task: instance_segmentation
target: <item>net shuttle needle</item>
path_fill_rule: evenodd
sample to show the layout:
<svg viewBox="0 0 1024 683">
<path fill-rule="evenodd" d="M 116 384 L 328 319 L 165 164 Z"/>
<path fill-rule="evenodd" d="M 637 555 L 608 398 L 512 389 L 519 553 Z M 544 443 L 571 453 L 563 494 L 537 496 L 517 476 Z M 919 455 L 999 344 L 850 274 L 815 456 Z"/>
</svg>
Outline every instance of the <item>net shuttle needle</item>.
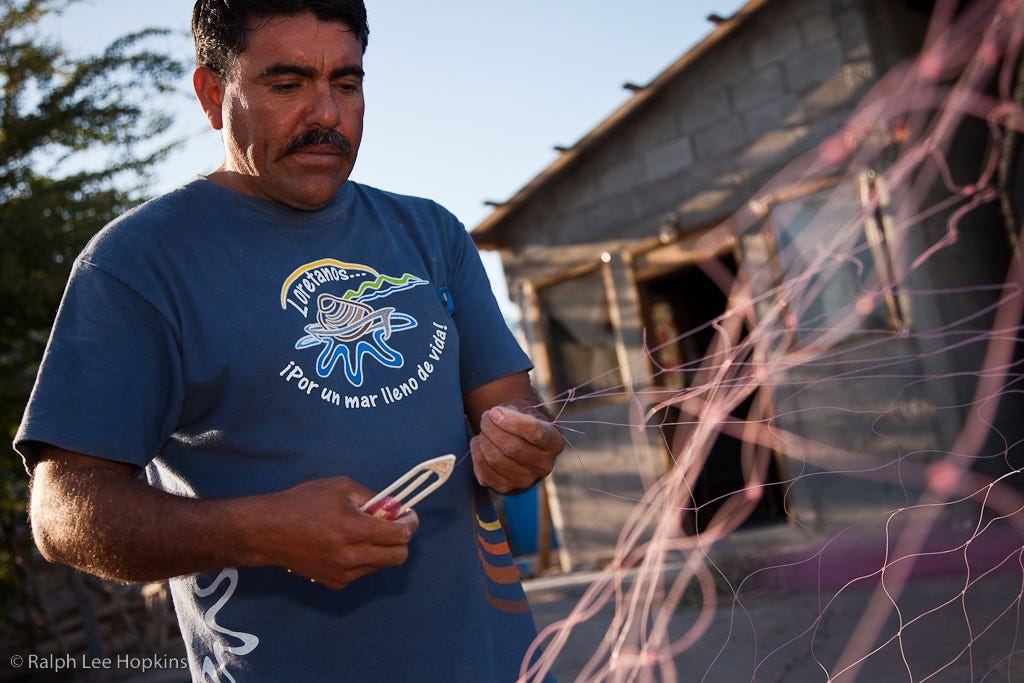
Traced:
<svg viewBox="0 0 1024 683">
<path fill-rule="evenodd" d="M 415 466 L 360 507 L 363 512 L 390 520 L 395 519 L 406 512 L 445 482 L 453 470 L 456 460 L 452 453 L 425 461 Z"/>
</svg>

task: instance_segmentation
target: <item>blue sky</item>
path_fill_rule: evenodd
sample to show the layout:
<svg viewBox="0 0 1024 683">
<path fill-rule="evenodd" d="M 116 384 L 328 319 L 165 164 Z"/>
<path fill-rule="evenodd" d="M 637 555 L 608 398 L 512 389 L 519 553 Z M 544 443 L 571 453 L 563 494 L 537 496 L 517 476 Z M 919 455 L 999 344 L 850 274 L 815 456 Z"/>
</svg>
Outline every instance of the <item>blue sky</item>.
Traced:
<svg viewBox="0 0 1024 683">
<path fill-rule="evenodd" d="M 711 11 L 727 16 L 745 4 L 742 0 L 451 0 L 435 3 L 418 0 L 367 0 L 371 36 L 365 60 L 367 111 L 364 137 L 353 179 L 386 189 L 435 199 L 455 213 L 471 229 L 491 211 L 483 201 L 507 199 L 555 159 L 554 145 L 571 145 L 628 98 L 623 82 L 647 83 L 714 28 L 705 18 Z M 188 29 L 192 0 L 82 0 L 47 29 L 76 51 L 98 51 L 115 37 L 149 25 L 173 29 L 167 48 L 182 56 L 192 55 Z M 219 134 L 209 130 L 192 96 L 190 76 L 181 82 L 181 94 L 168 104 L 177 119 L 177 131 L 189 141 L 157 171 L 157 190 L 169 189 L 217 166 L 223 157 Z"/>
</svg>

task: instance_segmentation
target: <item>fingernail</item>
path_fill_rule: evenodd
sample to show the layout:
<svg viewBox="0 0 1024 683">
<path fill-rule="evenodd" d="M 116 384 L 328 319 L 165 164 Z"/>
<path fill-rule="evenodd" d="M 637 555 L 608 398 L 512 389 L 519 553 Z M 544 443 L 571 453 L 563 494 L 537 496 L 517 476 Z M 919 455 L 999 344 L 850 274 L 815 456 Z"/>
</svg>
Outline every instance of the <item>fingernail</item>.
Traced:
<svg viewBox="0 0 1024 683">
<path fill-rule="evenodd" d="M 503 420 L 505 415 L 503 409 L 498 407 L 490 408 L 489 414 L 491 421 L 496 424 L 500 424 Z"/>
</svg>

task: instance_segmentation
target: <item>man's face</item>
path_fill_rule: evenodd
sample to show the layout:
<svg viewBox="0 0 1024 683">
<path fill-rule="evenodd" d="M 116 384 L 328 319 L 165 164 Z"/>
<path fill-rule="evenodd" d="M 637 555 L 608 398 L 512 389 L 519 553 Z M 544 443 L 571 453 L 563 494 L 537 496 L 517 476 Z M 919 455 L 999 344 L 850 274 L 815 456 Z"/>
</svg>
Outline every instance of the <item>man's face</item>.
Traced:
<svg viewBox="0 0 1024 683">
<path fill-rule="evenodd" d="M 207 71 L 205 79 L 213 78 L 219 89 L 219 103 L 203 104 L 212 125 L 223 129 L 226 159 L 218 179 L 229 187 L 253 196 L 273 200 L 301 210 L 317 209 L 328 203 L 347 180 L 353 168 L 361 138 L 364 112 L 362 44 L 344 24 L 318 21 L 311 13 L 290 17 L 275 17 L 251 30 L 247 47 L 238 57 L 228 77 L 223 81 Z M 199 94 L 201 79 L 197 77 L 196 86 Z"/>
</svg>

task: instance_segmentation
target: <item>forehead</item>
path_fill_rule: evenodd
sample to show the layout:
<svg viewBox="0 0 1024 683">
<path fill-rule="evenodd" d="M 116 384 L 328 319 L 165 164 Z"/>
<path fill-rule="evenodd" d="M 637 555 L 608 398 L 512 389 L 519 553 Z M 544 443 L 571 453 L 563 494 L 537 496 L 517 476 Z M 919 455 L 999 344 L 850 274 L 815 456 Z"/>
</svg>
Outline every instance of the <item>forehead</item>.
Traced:
<svg viewBox="0 0 1024 683">
<path fill-rule="evenodd" d="M 308 12 L 294 16 L 280 16 L 259 20 L 249 32 L 246 48 L 238 57 L 238 66 L 242 68 L 262 68 L 277 63 L 288 63 L 327 69 L 362 64 L 362 45 L 347 25 L 339 22 L 324 22 Z"/>
</svg>

